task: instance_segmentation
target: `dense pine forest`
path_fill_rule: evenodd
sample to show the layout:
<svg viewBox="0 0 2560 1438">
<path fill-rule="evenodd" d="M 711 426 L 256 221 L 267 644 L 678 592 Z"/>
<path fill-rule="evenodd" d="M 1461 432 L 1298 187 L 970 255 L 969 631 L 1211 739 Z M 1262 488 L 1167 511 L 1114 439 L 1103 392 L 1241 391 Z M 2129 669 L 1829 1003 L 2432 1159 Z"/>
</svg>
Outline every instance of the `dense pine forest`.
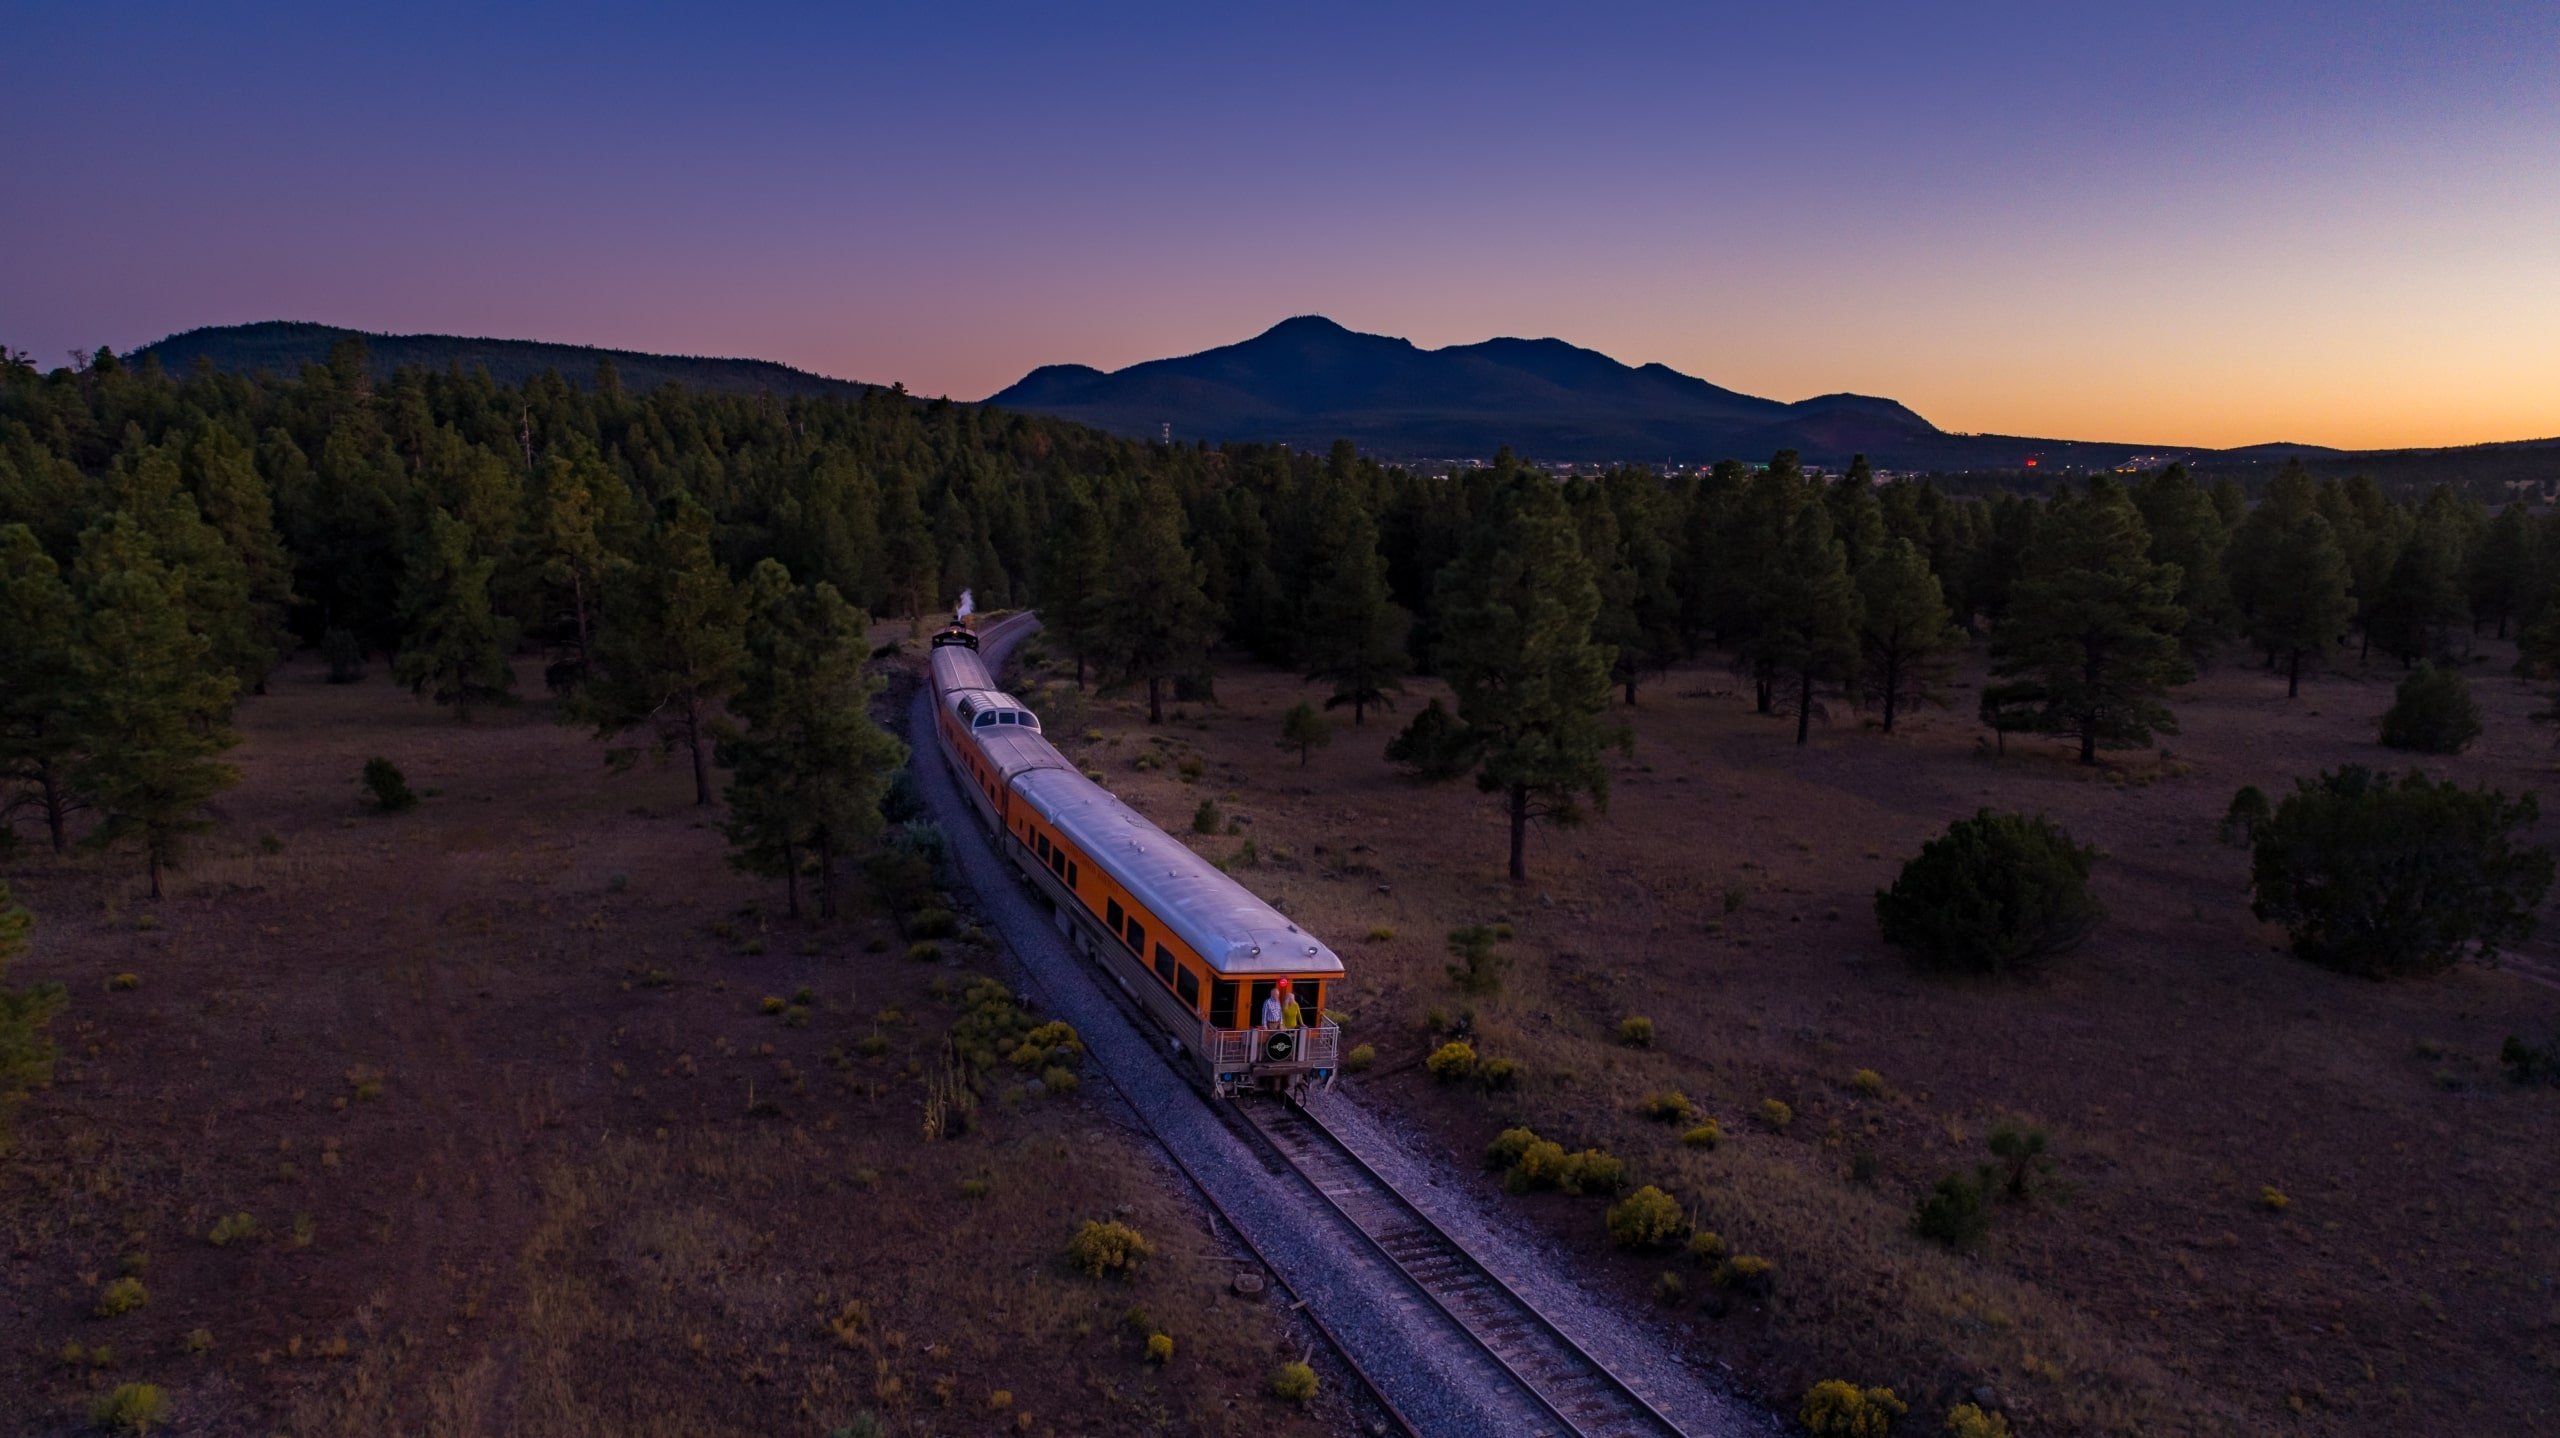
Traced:
<svg viewBox="0 0 2560 1438">
<path fill-rule="evenodd" d="M 515 388 L 463 371 L 374 373 L 359 342 L 290 378 L 166 374 L 101 350 L 81 369 L 0 368 L 0 843 L 129 845 L 157 881 L 227 781 L 228 716 L 288 652 L 310 646 L 348 683 L 377 667 L 462 720 L 514 690 L 517 657 L 538 654 L 566 712 L 608 734 L 644 734 L 681 752 L 710 804 L 715 761 L 733 769 L 729 824 L 743 856 L 830 898 L 833 858 L 872 828 L 897 748 L 856 716 L 867 696 L 865 616 L 924 616 L 968 588 L 985 607 L 1036 603 L 1081 677 L 1145 693 L 1150 711 L 1215 694 L 1210 655 L 1221 646 L 1305 671 L 1358 726 L 1397 703 L 1404 674 L 1437 674 L 1456 698 L 1412 714 L 1390 752 L 1428 779 L 1474 775 L 1522 828 L 1605 800 L 1609 714 L 1675 661 L 1712 649 L 1730 655 L 1763 712 L 1792 716 L 1798 739 L 1854 704 L 1881 722 L 1933 701 L 1957 649 L 1987 634 L 1995 679 L 1979 697 L 1990 735 L 2061 734 L 2085 761 L 2176 729 L 2172 690 L 2203 663 L 2263 662 L 2296 688 L 2343 648 L 2411 664 L 2460 652 L 2479 628 L 2522 629 L 2527 666 L 2560 662 L 2560 523 L 2437 490 L 2414 503 L 2289 467 L 2254 503 L 2227 479 L 2207 489 L 2176 466 L 2129 482 L 2100 478 L 2049 497 L 1948 495 L 1930 484 L 1808 479 L 1790 453 L 1669 479 L 1639 468 L 1558 482 L 1509 458 L 1449 475 L 1380 467 L 1353 452 L 1139 445 L 1074 425 L 873 389 L 854 399 L 627 391 L 608 368 L 584 388 L 550 374 Z"/>
</svg>

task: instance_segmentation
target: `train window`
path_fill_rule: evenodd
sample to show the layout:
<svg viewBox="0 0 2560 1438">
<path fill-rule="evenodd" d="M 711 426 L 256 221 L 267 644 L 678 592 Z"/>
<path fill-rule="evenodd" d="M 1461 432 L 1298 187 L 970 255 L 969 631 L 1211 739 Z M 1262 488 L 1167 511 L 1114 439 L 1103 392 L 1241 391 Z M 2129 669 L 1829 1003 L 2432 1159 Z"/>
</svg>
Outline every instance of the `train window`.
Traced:
<svg viewBox="0 0 2560 1438">
<path fill-rule="evenodd" d="M 1070 888 L 1076 888 L 1080 886 L 1079 865 L 1074 861 L 1070 860 L 1067 865 L 1067 881 Z"/>
<path fill-rule="evenodd" d="M 1250 984 L 1249 1003 L 1246 1019 L 1247 1025 L 1259 1025 L 1262 1021 L 1265 1001 L 1277 986 L 1274 980 L 1259 980 Z"/>
<path fill-rule="evenodd" d="M 1052 854 L 1052 846 L 1047 836 L 1043 833 L 1035 835 L 1035 841 L 1036 851 L 1041 859 L 1045 862 L 1049 860 Z"/>
<path fill-rule="evenodd" d="M 1154 966 L 1159 976 L 1169 985 L 1174 984 L 1177 967 L 1176 958 L 1167 947 L 1160 944 L 1154 950 Z"/>
<path fill-rule="evenodd" d="M 1184 1005 L 1197 1012 L 1200 993 L 1200 984 L 1197 973 L 1187 968 L 1177 970 L 1177 993 Z"/>
<path fill-rule="evenodd" d="M 1230 1029 L 1237 1027 L 1236 1007 L 1238 986 L 1234 981 L 1218 980 L 1212 984 L 1209 1020 L 1212 1027 Z"/>
<path fill-rule="evenodd" d="M 1069 863 L 1062 848 L 1052 848 L 1050 859 L 1053 870 L 1062 877 L 1067 876 L 1069 871 Z"/>
<path fill-rule="evenodd" d="M 1147 934 L 1146 928 L 1133 917 L 1127 924 L 1127 939 L 1134 952 L 1142 955 L 1146 952 Z"/>
<path fill-rule="evenodd" d="M 1302 1008 L 1302 1016 L 1308 1024 L 1320 1023 L 1323 984 L 1321 980 L 1299 979 L 1294 984 L 1293 991 Z"/>
<path fill-rule="evenodd" d="M 1123 929 L 1125 922 L 1125 914 L 1119 902 L 1115 898 L 1106 900 L 1106 917 L 1108 925 L 1117 933 Z"/>
</svg>

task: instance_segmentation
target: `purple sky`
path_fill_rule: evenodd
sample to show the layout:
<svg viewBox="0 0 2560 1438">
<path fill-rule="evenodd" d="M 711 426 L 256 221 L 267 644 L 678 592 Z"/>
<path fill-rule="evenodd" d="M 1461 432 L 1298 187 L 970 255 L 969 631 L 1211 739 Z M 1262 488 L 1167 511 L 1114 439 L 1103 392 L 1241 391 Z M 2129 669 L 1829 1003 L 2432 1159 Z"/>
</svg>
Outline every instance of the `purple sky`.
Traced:
<svg viewBox="0 0 2560 1438">
<path fill-rule="evenodd" d="M 723 7 L 694 14 L 359 6 L 54 6 L 3 0 L 7 164 L 0 182 L 0 342 L 55 364 L 71 346 L 132 346 L 193 325 L 275 318 L 773 358 L 828 373 L 977 399 L 1046 361 L 1118 365 L 1228 342 L 1303 312 L 1431 345 L 1547 333 L 1784 400 L 1843 388 L 1896 396 L 1946 428 L 2185 443 L 2432 444 L 2560 434 L 2560 6 L 2539 5 L 1966 6 L 1350 7 Z"/>
</svg>

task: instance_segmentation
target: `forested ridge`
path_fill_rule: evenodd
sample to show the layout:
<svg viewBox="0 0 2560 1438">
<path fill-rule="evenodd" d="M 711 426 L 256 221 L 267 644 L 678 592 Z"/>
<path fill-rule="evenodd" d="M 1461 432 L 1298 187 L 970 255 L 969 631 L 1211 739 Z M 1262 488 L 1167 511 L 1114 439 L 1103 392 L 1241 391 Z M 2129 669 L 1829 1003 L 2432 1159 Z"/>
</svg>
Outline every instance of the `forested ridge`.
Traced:
<svg viewBox="0 0 2560 1438">
<path fill-rule="evenodd" d="M 2033 497 L 1951 495 L 1928 483 L 1808 478 L 1792 452 L 1670 479 L 1636 467 L 1560 482 L 1510 459 L 1444 474 L 1381 466 L 1351 450 L 1144 445 L 1061 422 L 875 390 L 844 398 L 629 391 L 607 367 L 582 386 L 550 373 L 511 387 L 457 368 L 376 375 L 359 341 L 291 378 L 163 371 L 100 351 L 76 372 L 8 358 L 0 386 L 0 842 L 134 844 L 157 880 L 227 782 L 228 715 L 289 651 L 312 645 L 350 682 L 375 665 L 463 719 L 514 689 L 514 657 L 538 653 L 567 713 L 607 734 L 642 731 L 687 753 L 706 804 L 716 755 L 734 770 L 730 822 L 742 856 L 796 880 L 873 826 L 894 747 L 827 717 L 865 698 L 863 616 L 924 616 L 971 588 L 985 607 L 1035 603 L 1080 677 L 1144 692 L 1151 708 L 1213 693 L 1211 654 L 1222 644 L 1307 673 L 1357 725 L 1398 702 L 1405 674 L 1441 676 L 1455 701 L 1412 713 L 1390 752 L 1425 778 L 1475 777 L 1523 826 L 1605 801 L 1610 714 L 1672 663 L 1711 650 L 1731 657 L 1761 711 L 1792 716 L 1797 738 L 1854 704 L 1884 728 L 1937 693 L 1960 647 L 1987 641 L 1994 672 L 1979 713 L 1994 734 L 2059 734 L 2086 760 L 2175 731 L 2174 689 L 2200 665 L 2247 655 L 2300 683 L 2344 648 L 2413 663 L 2462 651 L 2477 627 L 2522 628 L 2528 667 L 2560 660 L 2560 525 L 2513 505 L 2498 515 L 2446 488 L 2411 504 L 2362 479 L 2317 481 L 2289 467 L 2254 504 L 2229 480 L 2206 488 L 2180 468 Z"/>
</svg>

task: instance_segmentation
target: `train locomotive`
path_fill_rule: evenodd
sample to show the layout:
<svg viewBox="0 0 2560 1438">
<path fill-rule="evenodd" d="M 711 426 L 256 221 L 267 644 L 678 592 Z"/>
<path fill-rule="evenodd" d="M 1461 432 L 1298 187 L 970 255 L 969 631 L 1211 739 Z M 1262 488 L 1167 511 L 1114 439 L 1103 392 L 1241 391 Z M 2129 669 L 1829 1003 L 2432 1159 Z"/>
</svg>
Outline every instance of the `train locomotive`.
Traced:
<svg viewBox="0 0 2560 1438">
<path fill-rule="evenodd" d="M 1046 739 L 1035 714 L 997 686 L 979 654 L 977 632 L 965 614 L 933 637 L 930 659 L 938 748 L 1002 851 L 1050 901 L 1060 930 L 1077 949 L 1100 965 L 1172 1039 L 1178 1061 L 1215 1095 L 1265 1090 L 1296 1098 L 1337 1078 L 1340 1032 L 1324 1011 L 1344 970 L 1332 949 L 1084 775 Z M 1302 1021 L 1298 1026 L 1260 1024 L 1274 991 L 1294 994 Z"/>
</svg>

